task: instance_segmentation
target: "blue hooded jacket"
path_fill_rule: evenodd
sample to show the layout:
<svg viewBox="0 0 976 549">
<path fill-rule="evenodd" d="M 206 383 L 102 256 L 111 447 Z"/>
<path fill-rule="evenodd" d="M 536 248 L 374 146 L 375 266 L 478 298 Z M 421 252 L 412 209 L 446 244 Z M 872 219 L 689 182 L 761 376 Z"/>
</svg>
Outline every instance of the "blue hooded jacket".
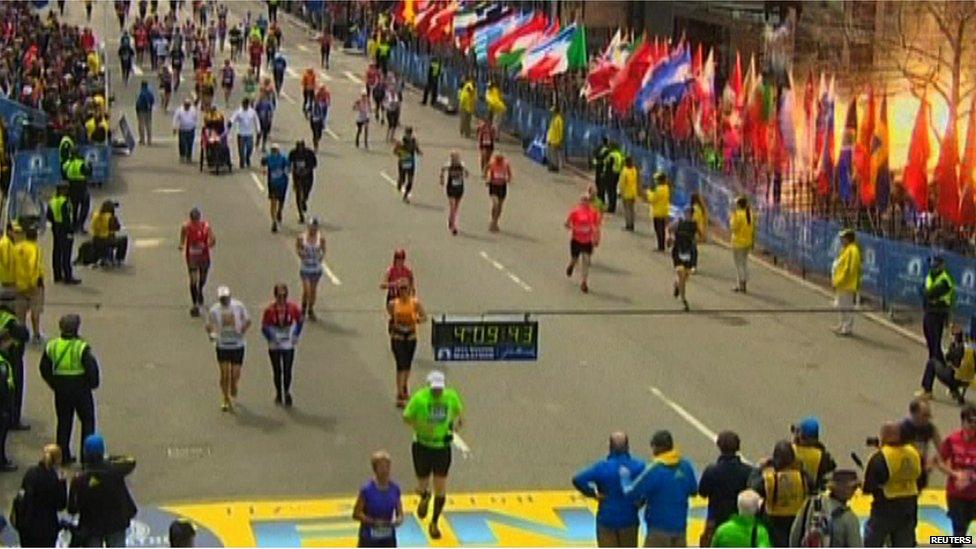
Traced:
<svg viewBox="0 0 976 549">
<path fill-rule="evenodd" d="M 599 493 L 605 497 L 599 503 L 596 521 L 599 526 L 612 529 L 618 529 L 639 525 L 638 507 L 624 495 L 622 486 L 624 477 L 628 480 L 638 476 L 647 467 L 643 461 L 632 457 L 626 452 L 615 452 L 608 455 L 606 459 L 596 462 L 573 477 L 572 482 L 578 491 L 588 497 L 596 497 Z"/>
<path fill-rule="evenodd" d="M 644 504 L 644 517 L 647 528 L 674 534 L 680 534 L 686 532 L 689 498 L 697 494 L 697 483 L 694 469 L 690 461 L 681 457 L 677 450 L 671 450 L 655 456 L 654 462 L 648 467 L 631 483 L 623 483 L 623 494 L 635 505 Z"/>
</svg>

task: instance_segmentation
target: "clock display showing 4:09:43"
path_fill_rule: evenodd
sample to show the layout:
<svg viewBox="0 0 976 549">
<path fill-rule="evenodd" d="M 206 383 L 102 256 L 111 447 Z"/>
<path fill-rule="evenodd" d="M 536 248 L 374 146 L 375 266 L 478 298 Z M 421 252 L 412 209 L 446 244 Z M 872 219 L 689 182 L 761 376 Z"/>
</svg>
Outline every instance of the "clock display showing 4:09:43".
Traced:
<svg viewBox="0 0 976 549">
<path fill-rule="evenodd" d="M 454 345 L 535 345 L 537 341 L 537 323 L 478 323 L 476 324 L 455 324 L 450 327 L 449 337 Z"/>
</svg>

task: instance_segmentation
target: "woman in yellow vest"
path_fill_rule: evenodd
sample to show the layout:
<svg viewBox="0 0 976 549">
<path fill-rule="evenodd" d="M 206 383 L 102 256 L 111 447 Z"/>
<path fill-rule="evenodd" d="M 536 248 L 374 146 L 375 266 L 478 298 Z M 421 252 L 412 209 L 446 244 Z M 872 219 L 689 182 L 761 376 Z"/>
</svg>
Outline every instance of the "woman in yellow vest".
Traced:
<svg viewBox="0 0 976 549">
<path fill-rule="evenodd" d="M 740 196 L 736 201 L 735 208 L 730 217 L 731 245 L 733 253 L 733 258 L 736 270 L 737 285 L 732 291 L 746 293 L 748 277 L 748 256 L 754 245 L 755 229 L 756 221 L 750 208 L 746 197 Z"/>
<path fill-rule="evenodd" d="M 620 173 L 618 182 L 619 190 L 619 196 L 622 201 L 625 224 L 625 230 L 633 232 L 635 229 L 635 203 L 638 195 L 639 183 L 639 173 L 632 156 L 628 156 L 625 160 L 624 166 Z"/>
<path fill-rule="evenodd" d="M 789 441 L 781 440 L 774 447 L 772 457 L 759 467 L 758 474 L 754 473 L 750 480 L 751 487 L 763 497 L 770 537 L 774 547 L 788 547 L 790 532 L 796 515 L 803 505 L 810 487 L 809 478 L 798 465 L 792 445 Z"/>
<path fill-rule="evenodd" d="M 426 315 L 422 305 L 411 289 L 410 281 L 400 280 L 397 286 L 397 297 L 388 303 L 387 309 L 390 319 L 389 327 L 391 342 L 391 348 L 395 358 L 396 372 L 397 407 L 403 408 L 409 396 L 408 382 L 417 343 L 417 329 L 419 324 L 425 321 Z"/>
</svg>

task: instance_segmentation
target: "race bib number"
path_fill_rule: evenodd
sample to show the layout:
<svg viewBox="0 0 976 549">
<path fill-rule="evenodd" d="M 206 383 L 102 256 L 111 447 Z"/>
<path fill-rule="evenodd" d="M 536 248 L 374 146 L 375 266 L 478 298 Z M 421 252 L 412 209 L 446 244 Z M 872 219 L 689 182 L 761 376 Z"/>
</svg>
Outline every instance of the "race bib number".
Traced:
<svg viewBox="0 0 976 549">
<path fill-rule="evenodd" d="M 270 170 L 269 174 L 271 179 L 275 179 L 276 180 L 281 179 L 285 177 L 284 171 L 283 170 L 279 168 L 275 168 L 275 169 Z"/>
<path fill-rule="evenodd" d="M 200 258 L 204 256 L 206 250 L 203 246 L 199 245 L 190 245 L 188 248 L 188 255 L 193 258 Z"/>
<path fill-rule="evenodd" d="M 400 166 L 405 169 L 412 169 L 414 166 L 414 161 L 413 157 L 405 157 L 407 158 L 402 158 L 400 161 Z"/>
<path fill-rule="evenodd" d="M 432 404 L 429 410 L 429 419 L 430 423 L 437 424 L 445 422 L 448 417 L 448 407 L 443 404 Z"/>
<path fill-rule="evenodd" d="M 691 259 L 691 254 L 687 252 L 679 252 L 678 255 L 679 260 L 684 261 L 690 261 Z"/>
<path fill-rule="evenodd" d="M 291 328 L 279 328 L 275 330 L 275 341 L 279 343 L 288 343 L 291 339 Z"/>
<path fill-rule="evenodd" d="M 393 535 L 393 528 L 390 526 L 371 526 L 369 529 L 370 537 L 375 540 L 386 539 L 390 539 Z"/>
</svg>

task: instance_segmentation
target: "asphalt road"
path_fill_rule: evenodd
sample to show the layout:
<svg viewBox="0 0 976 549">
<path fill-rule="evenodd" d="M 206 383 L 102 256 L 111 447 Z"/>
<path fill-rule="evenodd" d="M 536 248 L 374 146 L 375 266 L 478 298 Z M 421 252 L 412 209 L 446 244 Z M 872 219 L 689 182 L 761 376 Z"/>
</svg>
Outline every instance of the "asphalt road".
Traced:
<svg viewBox="0 0 976 549">
<path fill-rule="evenodd" d="M 217 177 L 178 163 L 170 113 L 154 113 L 155 144 L 117 162 L 115 179 L 94 199 L 115 198 L 133 244 L 128 265 L 119 271 L 82 270 L 80 287 L 51 287 L 43 327 L 53 336 L 58 315 L 75 310 L 83 315 L 83 331 L 102 363 L 103 385 L 97 392 L 99 429 L 105 434 L 110 452 L 131 453 L 140 462 L 130 484 L 143 504 L 255 497 L 351 494 L 368 473 L 368 453 L 380 447 L 393 452 L 395 473 L 410 484 L 409 433 L 394 407 L 393 367 L 378 281 L 396 247 L 405 247 L 418 280 L 419 295 L 429 311 L 448 313 L 518 310 L 587 313 L 540 315 L 541 357 L 537 363 L 477 363 L 442 366 L 468 406 L 464 439 L 472 451 L 467 459 L 456 456 L 451 482 L 456 491 L 566 488 L 575 469 L 602 455 L 610 430 L 628 430 L 634 451 L 646 456 L 651 432 L 670 428 L 678 445 L 700 468 L 716 454 L 709 435 L 727 428 L 740 432 L 745 456 L 758 460 L 801 417 L 812 413 L 823 419 L 822 437 L 843 466 L 885 419 L 902 416 L 916 384 L 925 349 L 890 330 L 859 317 L 854 338 L 838 338 L 830 331 L 835 315 L 790 311 L 830 306 L 822 295 L 754 263 L 749 295 L 732 294 L 734 271 L 730 251 L 710 243 L 700 249 L 700 269 L 688 291 L 693 312 L 685 315 L 671 296 L 670 257 L 652 252 L 652 232 L 643 207 L 636 235 L 620 230 L 623 220 L 610 216 L 594 263 L 589 296 L 564 276 L 569 239 L 561 223 L 587 182 L 568 174 L 552 175 L 520 154 L 514 143 L 504 146 L 515 172 L 499 235 L 487 232 L 489 199 L 479 183 L 471 181 L 461 209 L 461 235 L 452 237 L 446 226 L 446 199 L 435 178 L 450 149 L 458 148 L 469 168 L 478 166 L 474 142 L 458 139 L 457 119 L 419 105 L 419 94 L 408 89 L 401 120 L 414 127 L 423 151 L 413 203 L 404 205 L 386 178 L 395 174 L 395 161 L 375 124 L 369 152 L 353 148 L 353 100 L 360 91 L 365 58 L 336 52 L 327 79 L 333 98 L 329 135 L 324 138 L 310 209 L 322 218 L 329 249 L 326 261 L 336 279 L 322 278 L 319 322 L 308 325 L 297 354 L 294 409 L 276 408 L 264 344 L 257 329 L 250 331 L 238 413 L 220 413 L 215 357 L 199 319 L 190 319 L 185 270 L 177 246 L 179 226 L 192 206 L 199 206 L 217 234 L 208 295 L 213 301 L 217 285 L 228 284 L 257 320 L 275 282 L 286 281 L 296 296 L 300 289 L 293 243 L 300 228 L 290 193 L 282 233 L 270 233 L 263 174 L 242 169 Z M 319 61 L 315 44 L 302 28 L 286 23 L 283 44 L 292 69 L 275 120 L 273 139 L 287 146 L 311 135 L 300 111 L 299 72 Z M 37 374 L 38 349 L 30 350 L 27 416 L 34 430 L 12 435 L 9 445 L 16 460 L 25 466 L 54 435 L 53 398 Z M 98 2 L 93 24 L 100 31 L 108 20 L 110 67 L 116 70 L 117 26 L 109 2 Z M 123 111 L 135 125 L 134 102 L 139 76 L 116 91 L 114 120 Z M 414 388 L 434 366 L 425 327 L 414 370 Z M 954 407 L 940 403 L 935 412 L 943 431 L 956 425 Z M 234 2 L 230 20 L 262 7 L 256 2 Z M 10 494 L 21 474 L 0 476 L 4 494 Z M 80 22 L 82 7 L 71 3 L 68 17 Z M 655 314 L 623 314 L 644 309 Z"/>
</svg>

